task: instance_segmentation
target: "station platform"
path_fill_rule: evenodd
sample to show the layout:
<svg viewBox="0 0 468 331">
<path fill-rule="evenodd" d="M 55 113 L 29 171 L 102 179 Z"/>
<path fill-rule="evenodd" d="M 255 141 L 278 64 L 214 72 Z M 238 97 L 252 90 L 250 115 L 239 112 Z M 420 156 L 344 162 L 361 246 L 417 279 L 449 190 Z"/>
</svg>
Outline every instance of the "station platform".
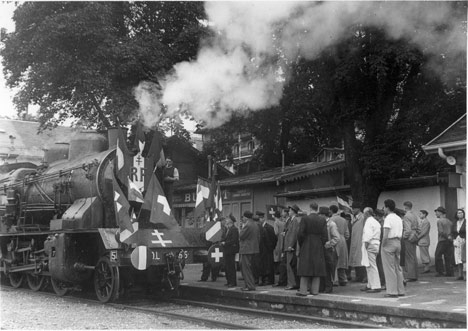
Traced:
<svg viewBox="0 0 468 331">
<path fill-rule="evenodd" d="M 379 293 L 367 293 L 360 290 L 367 285 L 351 281 L 345 286 L 338 286 L 333 288 L 333 293 L 321 293 L 316 296 L 298 297 L 295 290 L 285 290 L 284 287 L 258 286 L 255 291 L 241 291 L 245 281 L 239 280 L 241 273 L 237 271 L 238 287 L 229 289 L 225 286 L 226 280 L 223 276 L 214 281 L 199 282 L 202 270 L 202 264 L 187 264 L 184 270 L 184 278 L 181 282 L 180 293 L 183 298 L 202 299 L 210 302 L 223 303 L 259 309 L 350 321 L 350 320 L 380 327 L 397 328 L 467 328 L 466 302 L 466 281 L 455 280 L 455 277 L 435 277 L 435 272 L 420 275 L 418 281 L 408 283 L 406 287 L 406 295 L 398 298 L 386 298 L 384 290 Z"/>
</svg>

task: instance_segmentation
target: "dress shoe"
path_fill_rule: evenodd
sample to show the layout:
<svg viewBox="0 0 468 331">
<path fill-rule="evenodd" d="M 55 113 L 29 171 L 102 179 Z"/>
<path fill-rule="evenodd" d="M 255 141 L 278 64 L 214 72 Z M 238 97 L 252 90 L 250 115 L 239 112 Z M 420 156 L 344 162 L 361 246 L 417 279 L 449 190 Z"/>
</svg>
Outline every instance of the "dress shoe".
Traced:
<svg viewBox="0 0 468 331">
<path fill-rule="evenodd" d="M 304 294 L 299 292 L 295 294 L 297 295 L 296 296 L 306 297 L 307 295 L 308 294 Z"/>
<path fill-rule="evenodd" d="M 347 282 L 341 282 L 340 281 L 339 286 L 346 286 L 347 284 Z"/>
<path fill-rule="evenodd" d="M 255 289 L 247 288 L 241 288 L 241 291 L 255 291 Z"/>
<path fill-rule="evenodd" d="M 428 270 L 424 270 L 422 273 L 424 274 L 432 272 L 429 270 L 431 269 L 426 269 Z"/>
<path fill-rule="evenodd" d="M 418 280 L 416 279 L 405 279 L 406 282 L 415 282 Z"/>
<path fill-rule="evenodd" d="M 381 289 L 370 289 L 365 292 L 367 293 L 377 293 L 381 292 Z"/>
<path fill-rule="evenodd" d="M 365 292 L 366 291 L 371 290 L 371 288 L 367 287 L 363 288 L 359 291 L 361 291 Z"/>
<path fill-rule="evenodd" d="M 286 287 L 285 290 L 293 290 L 298 289 L 298 287 Z"/>
<path fill-rule="evenodd" d="M 332 293 L 333 291 L 333 289 L 331 288 L 326 288 L 324 291 L 324 293 Z"/>
<path fill-rule="evenodd" d="M 200 280 L 197 281 L 199 282 L 205 282 L 208 280 L 204 279 L 200 279 Z"/>
<path fill-rule="evenodd" d="M 457 280 L 462 280 L 463 282 L 464 278 L 463 276 L 460 276 L 455 279 Z"/>
<path fill-rule="evenodd" d="M 396 294 L 385 294 L 384 297 L 393 298 L 398 298 L 398 295 Z"/>
<path fill-rule="evenodd" d="M 287 285 L 281 284 L 274 284 L 271 286 L 276 287 L 280 287 L 285 286 Z"/>
<path fill-rule="evenodd" d="M 402 297 L 406 295 L 405 294 L 398 294 L 398 297 Z"/>
</svg>

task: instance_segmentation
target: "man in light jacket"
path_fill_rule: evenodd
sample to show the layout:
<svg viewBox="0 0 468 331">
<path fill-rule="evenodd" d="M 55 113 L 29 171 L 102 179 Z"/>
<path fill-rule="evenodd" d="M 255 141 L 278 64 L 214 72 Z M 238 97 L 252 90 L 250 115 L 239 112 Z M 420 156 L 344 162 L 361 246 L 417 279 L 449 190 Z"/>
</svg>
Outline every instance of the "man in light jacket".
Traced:
<svg viewBox="0 0 468 331">
<path fill-rule="evenodd" d="M 424 266 L 424 269 L 422 273 L 430 273 L 430 262 L 431 262 L 429 253 L 430 239 L 430 235 L 429 237 L 431 225 L 428 219 L 427 220 L 428 212 L 425 210 L 420 210 L 419 217 L 421 221 L 420 224 L 420 231 L 418 243 L 420 253 L 421 261 Z"/>
</svg>

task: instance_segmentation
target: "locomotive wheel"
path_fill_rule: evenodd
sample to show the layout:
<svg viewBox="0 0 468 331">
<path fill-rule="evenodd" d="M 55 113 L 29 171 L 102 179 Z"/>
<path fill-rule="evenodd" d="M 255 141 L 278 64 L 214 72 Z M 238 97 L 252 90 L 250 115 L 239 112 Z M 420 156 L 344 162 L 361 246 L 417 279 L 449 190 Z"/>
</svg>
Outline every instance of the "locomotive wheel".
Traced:
<svg viewBox="0 0 468 331">
<path fill-rule="evenodd" d="M 58 296 L 62 296 L 66 295 L 69 291 L 68 285 L 67 283 L 56 279 L 51 277 L 51 283 L 54 291 Z"/>
<path fill-rule="evenodd" d="M 33 291 L 39 291 L 44 288 L 45 282 L 45 276 L 29 273 L 28 275 L 27 273 L 27 281 L 29 288 Z"/>
<path fill-rule="evenodd" d="M 105 256 L 100 258 L 96 265 L 94 272 L 94 284 L 95 290 L 97 297 L 101 302 L 105 303 L 113 301 L 118 299 L 119 295 L 120 279 L 120 275 L 118 267 L 112 265 L 108 257 Z"/>
<path fill-rule="evenodd" d="M 18 288 L 22 286 L 24 278 L 24 274 L 20 273 L 9 273 L 9 278 L 11 286 L 15 288 Z"/>
</svg>

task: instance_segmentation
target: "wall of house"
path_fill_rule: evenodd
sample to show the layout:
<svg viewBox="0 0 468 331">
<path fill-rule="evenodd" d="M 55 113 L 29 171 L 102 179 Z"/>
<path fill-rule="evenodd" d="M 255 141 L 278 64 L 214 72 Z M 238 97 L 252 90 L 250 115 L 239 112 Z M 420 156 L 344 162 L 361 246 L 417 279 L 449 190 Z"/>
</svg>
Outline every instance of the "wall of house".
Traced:
<svg viewBox="0 0 468 331">
<path fill-rule="evenodd" d="M 430 235 L 430 241 L 429 252 L 432 258 L 431 264 L 434 264 L 434 259 L 435 251 L 438 239 L 437 224 L 437 220 L 434 211 L 438 206 L 444 206 L 441 186 L 428 186 L 430 187 L 415 188 L 382 192 L 378 200 L 378 207 L 382 209 L 384 200 L 391 199 L 395 201 L 397 208 L 403 209 L 403 203 L 410 200 L 413 204 L 413 210 L 418 214 L 419 210 L 427 210 L 429 214 L 428 218 L 431 224 Z M 419 257 L 419 249 L 417 249 L 418 259 Z"/>
<path fill-rule="evenodd" d="M 434 264 L 434 255 L 438 237 L 435 213 L 433 210 L 439 206 L 444 205 L 443 201 L 442 190 L 440 186 L 431 186 L 429 187 L 415 188 L 392 191 L 386 191 L 381 193 L 378 200 L 378 207 L 383 208 L 383 201 L 387 199 L 392 199 L 395 201 L 397 208 L 403 209 L 403 202 L 410 201 L 413 203 L 413 210 L 418 213 L 422 208 L 430 212 L 428 217 L 431 223 L 430 237 L 431 243 L 429 250 L 432 259 L 431 264 Z M 310 210 L 309 205 L 312 200 L 316 201 L 319 206 L 329 206 L 333 203 L 336 203 L 336 196 L 329 196 L 327 197 L 321 197 L 313 199 L 300 199 L 296 200 L 290 199 L 286 199 L 285 201 L 287 205 L 297 204 L 303 211 L 309 212 Z M 447 215 L 450 217 L 453 215 Z M 417 253 L 419 255 L 419 249 Z"/>
</svg>

